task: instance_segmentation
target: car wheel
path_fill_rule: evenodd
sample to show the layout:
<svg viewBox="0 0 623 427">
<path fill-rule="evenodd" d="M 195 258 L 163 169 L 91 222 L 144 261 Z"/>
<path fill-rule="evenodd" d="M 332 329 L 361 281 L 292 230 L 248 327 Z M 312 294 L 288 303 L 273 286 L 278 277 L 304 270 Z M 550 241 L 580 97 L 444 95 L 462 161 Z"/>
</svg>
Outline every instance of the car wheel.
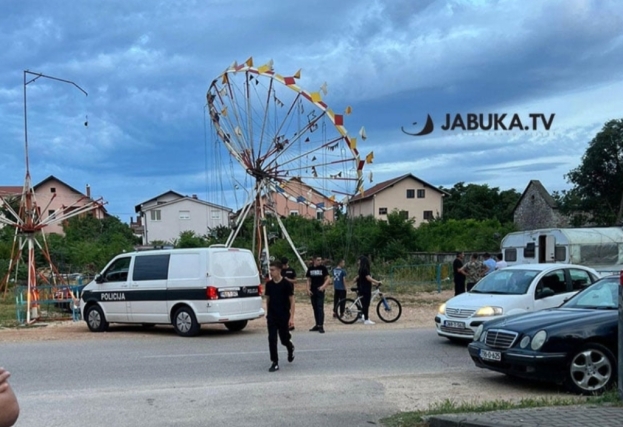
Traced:
<svg viewBox="0 0 623 427">
<path fill-rule="evenodd" d="M 200 326 L 197 321 L 193 311 L 188 307 L 180 307 L 175 313 L 172 324 L 177 334 L 181 336 L 188 337 L 194 336 L 199 332 Z"/>
<path fill-rule="evenodd" d="M 109 324 L 106 320 L 105 316 L 101 308 L 97 305 L 92 305 L 86 309 L 85 318 L 87 324 L 90 331 L 95 332 L 103 332 L 107 330 L 109 326 Z"/>
<path fill-rule="evenodd" d="M 226 322 L 225 325 L 228 330 L 233 332 L 237 332 L 243 330 L 246 326 L 248 322 L 247 320 L 244 320 L 240 321 Z"/>
<path fill-rule="evenodd" d="M 574 351 L 567 366 L 566 381 L 566 385 L 568 389 L 576 393 L 585 394 L 600 394 L 611 385 L 614 380 L 615 374 L 615 360 L 614 356 L 610 350 L 604 346 L 596 343 L 590 343 Z"/>
</svg>

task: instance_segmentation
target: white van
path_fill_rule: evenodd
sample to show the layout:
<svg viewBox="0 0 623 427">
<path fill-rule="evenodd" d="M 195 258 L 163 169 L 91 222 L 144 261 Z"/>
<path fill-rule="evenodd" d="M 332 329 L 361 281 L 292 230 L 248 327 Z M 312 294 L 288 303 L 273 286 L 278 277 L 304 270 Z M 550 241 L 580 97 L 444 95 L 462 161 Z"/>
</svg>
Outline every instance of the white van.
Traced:
<svg viewBox="0 0 623 427">
<path fill-rule="evenodd" d="M 223 323 L 230 331 L 241 331 L 249 320 L 260 318 L 265 314 L 262 303 L 262 288 L 258 269 L 252 253 L 248 250 L 220 246 L 207 248 L 158 250 L 124 253 L 113 258 L 98 276 L 83 289 L 80 302 L 81 315 L 92 332 L 104 332 L 110 323 L 131 323 L 152 326 L 158 324 L 172 324 L 176 332 L 183 337 L 197 335 L 201 324 Z"/>
</svg>

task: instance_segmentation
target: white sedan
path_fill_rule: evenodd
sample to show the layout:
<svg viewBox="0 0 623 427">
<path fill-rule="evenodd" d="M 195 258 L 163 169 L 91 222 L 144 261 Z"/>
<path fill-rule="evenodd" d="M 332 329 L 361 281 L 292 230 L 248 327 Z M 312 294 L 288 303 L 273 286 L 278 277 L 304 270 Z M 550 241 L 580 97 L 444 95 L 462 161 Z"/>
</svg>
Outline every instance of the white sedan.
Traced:
<svg viewBox="0 0 623 427">
<path fill-rule="evenodd" d="M 596 281 L 599 277 L 597 271 L 591 268 L 579 265 L 547 263 L 549 264 L 533 264 L 517 265 L 494 271 L 480 280 L 469 292 L 453 297 L 439 307 L 439 312 L 435 319 L 437 334 L 453 340 L 472 340 L 476 329 L 485 322 L 503 316 L 526 312 L 530 312 L 558 306 L 573 295 Z"/>
</svg>

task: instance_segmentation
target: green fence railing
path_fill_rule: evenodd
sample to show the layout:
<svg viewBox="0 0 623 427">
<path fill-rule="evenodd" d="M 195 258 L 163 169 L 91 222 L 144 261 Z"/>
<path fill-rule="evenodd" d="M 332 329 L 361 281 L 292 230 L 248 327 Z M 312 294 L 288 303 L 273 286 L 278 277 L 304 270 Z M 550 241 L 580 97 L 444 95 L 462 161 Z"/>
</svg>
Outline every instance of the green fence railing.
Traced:
<svg viewBox="0 0 623 427">
<path fill-rule="evenodd" d="M 393 266 L 390 268 L 388 280 L 390 287 L 401 286 L 415 286 L 425 288 L 436 289 L 439 294 L 445 288 L 451 289 L 452 283 L 452 263 L 438 263 L 436 264 L 423 264 L 401 265 Z"/>
</svg>

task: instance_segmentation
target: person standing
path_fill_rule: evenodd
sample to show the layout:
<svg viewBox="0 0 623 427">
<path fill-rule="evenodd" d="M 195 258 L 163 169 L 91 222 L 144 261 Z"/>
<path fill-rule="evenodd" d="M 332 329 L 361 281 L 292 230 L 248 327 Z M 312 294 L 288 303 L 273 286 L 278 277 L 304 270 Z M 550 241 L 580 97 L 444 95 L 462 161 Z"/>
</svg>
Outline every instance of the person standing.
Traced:
<svg viewBox="0 0 623 427">
<path fill-rule="evenodd" d="M 0 366 L 0 427 L 10 427 L 15 424 L 19 416 L 20 408 L 16 397 L 8 381 L 10 373 Z"/>
<path fill-rule="evenodd" d="M 267 318 L 268 335 L 270 358 L 272 363 L 269 372 L 274 372 L 279 370 L 277 343 L 278 336 L 282 345 L 286 347 L 288 352 L 288 362 L 294 361 L 294 352 L 295 348 L 291 340 L 291 335 L 290 330 L 294 325 L 295 302 L 294 297 L 293 288 L 289 282 L 282 277 L 282 264 L 278 261 L 274 261 L 270 263 L 269 272 L 271 279 L 266 284 L 265 292 L 267 309 L 266 320 Z"/>
<path fill-rule="evenodd" d="M 338 262 L 337 267 L 333 269 L 333 276 L 334 298 L 333 318 L 336 318 L 338 314 L 338 304 L 340 317 L 344 313 L 345 307 L 346 290 L 345 283 L 347 272 L 344 270 L 345 260 L 343 259 Z"/>
<path fill-rule="evenodd" d="M 465 282 L 466 278 L 465 274 L 461 270 L 462 266 L 463 268 L 463 264 L 464 252 L 457 252 L 456 257 L 453 263 L 453 276 L 455 288 L 455 296 L 456 296 L 465 292 Z"/>
<path fill-rule="evenodd" d="M 361 295 L 362 311 L 364 324 L 368 325 L 372 325 L 376 323 L 369 319 L 369 308 L 371 300 L 372 284 L 378 285 L 382 282 L 373 279 L 370 273 L 370 262 L 366 256 L 361 256 L 359 259 L 359 267 L 358 274 L 355 280 L 356 280 L 359 295 Z"/>
<path fill-rule="evenodd" d="M 293 289 L 296 282 L 296 272 L 293 268 L 289 266 L 289 262 L 288 258 L 284 257 L 281 260 L 282 266 L 282 270 L 281 274 L 288 282 L 292 284 Z"/>
<path fill-rule="evenodd" d="M 496 270 L 496 262 L 491 256 L 488 252 L 486 252 L 483 257 L 484 257 L 484 261 L 483 263 L 484 265 L 487 269 L 485 273 L 486 276 Z"/>
<path fill-rule="evenodd" d="M 468 293 L 482 277 L 486 274 L 487 268 L 482 262 L 478 260 L 478 255 L 474 253 L 471 256 L 471 260 L 464 265 L 459 271 L 466 276 L 467 280 L 467 284 L 466 285 Z"/>
<path fill-rule="evenodd" d="M 322 257 L 314 257 L 313 264 L 306 272 L 307 286 L 307 290 L 310 297 L 311 303 L 313 309 L 316 325 L 309 330 L 312 332 L 317 331 L 320 333 L 325 333 L 324 328 L 324 307 L 325 289 L 329 286 L 330 278 L 327 268 L 322 263 Z"/>
</svg>

